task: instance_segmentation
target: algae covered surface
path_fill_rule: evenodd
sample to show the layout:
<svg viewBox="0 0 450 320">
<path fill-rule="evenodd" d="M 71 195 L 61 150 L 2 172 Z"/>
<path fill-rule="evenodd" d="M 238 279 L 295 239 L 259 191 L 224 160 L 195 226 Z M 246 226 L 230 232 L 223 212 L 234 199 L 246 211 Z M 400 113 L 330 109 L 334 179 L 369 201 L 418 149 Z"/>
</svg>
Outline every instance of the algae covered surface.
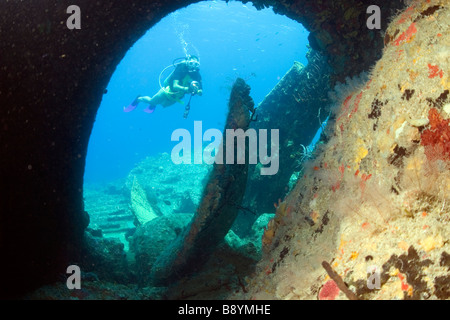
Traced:
<svg viewBox="0 0 450 320">
<path fill-rule="evenodd" d="M 390 23 L 386 33 L 383 55 L 368 74 L 368 80 L 340 91 L 339 101 L 326 131 L 328 142 L 316 150 L 314 159 L 308 162 L 295 188 L 277 208 L 276 215 L 263 239 L 265 254 L 255 274 L 247 279 L 250 292 L 242 297 L 288 299 L 348 299 L 344 293 L 330 285 L 330 277 L 321 266 L 322 261 L 327 261 L 359 299 L 448 299 L 450 295 L 448 268 L 450 201 L 449 115 L 448 110 L 449 99 L 450 39 L 449 29 L 450 9 L 447 1 L 414 1 Z M 367 284 L 378 276 L 378 283 Z"/>
</svg>

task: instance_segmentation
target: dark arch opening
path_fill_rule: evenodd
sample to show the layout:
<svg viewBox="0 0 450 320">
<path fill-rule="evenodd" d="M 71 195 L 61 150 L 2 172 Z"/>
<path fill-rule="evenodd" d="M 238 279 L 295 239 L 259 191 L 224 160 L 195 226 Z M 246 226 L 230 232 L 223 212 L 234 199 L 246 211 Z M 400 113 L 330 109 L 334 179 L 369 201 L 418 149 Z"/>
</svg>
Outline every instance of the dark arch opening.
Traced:
<svg viewBox="0 0 450 320">
<path fill-rule="evenodd" d="M 246 78 L 252 87 L 251 95 L 258 105 L 289 70 L 296 60 L 307 66 L 307 32 L 300 24 L 284 16 L 274 14 L 271 8 L 259 10 L 235 1 L 230 4 L 201 2 L 170 14 L 153 27 L 129 50 L 112 77 L 97 114 L 87 157 L 84 189 L 85 209 L 90 216 L 90 229 L 103 233 L 103 237 L 120 239 L 125 246 L 125 252 L 129 255 L 152 250 L 151 240 L 143 240 L 145 231 L 138 230 L 139 236 L 132 237 L 141 222 L 136 220 L 136 187 L 145 194 L 138 201 L 144 201 L 159 215 L 171 220 L 173 212 L 183 219 L 194 213 L 209 171 L 195 166 L 177 166 L 171 163 L 170 157 L 158 154 L 162 152 L 170 153 L 175 144 L 169 136 L 175 129 L 185 128 L 192 132 L 193 121 L 202 121 L 203 131 L 210 128 L 223 129 L 230 89 L 235 78 L 239 76 Z M 175 58 L 182 57 L 187 53 L 200 56 L 204 93 L 202 97 L 195 97 L 188 120 L 182 117 L 184 106 L 177 104 L 165 109 L 159 106 L 154 114 L 144 114 L 142 104 L 132 113 L 123 113 L 122 106 L 130 102 L 137 94 L 152 95 L 159 89 L 159 84 L 172 70 L 170 65 Z M 259 222 L 257 234 L 249 234 L 246 238 L 253 236 L 252 245 L 260 250 L 260 234 L 265 224 Z M 252 208 L 247 208 L 243 216 L 251 214 Z M 245 231 L 241 231 L 241 240 L 244 244 Z M 135 244 L 146 242 L 147 249 Z M 168 234 L 167 229 L 162 228 L 159 232 Z M 141 259 L 139 265 L 150 263 Z M 159 73 L 169 66 L 166 74 Z M 128 278 L 114 280 L 126 282 Z M 105 176 L 110 180 L 102 183 Z M 255 218 L 251 217 L 249 227 Z M 158 252 L 155 245 L 153 251 Z"/>
</svg>

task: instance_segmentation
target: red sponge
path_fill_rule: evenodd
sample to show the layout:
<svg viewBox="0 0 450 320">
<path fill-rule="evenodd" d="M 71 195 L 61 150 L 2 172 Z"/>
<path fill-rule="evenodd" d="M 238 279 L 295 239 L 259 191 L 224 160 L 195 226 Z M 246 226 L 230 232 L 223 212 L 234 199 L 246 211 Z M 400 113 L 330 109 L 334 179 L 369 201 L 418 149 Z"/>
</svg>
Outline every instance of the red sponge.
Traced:
<svg viewBox="0 0 450 320">
<path fill-rule="evenodd" d="M 319 293 L 319 300 L 335 300 L 335 299 L 339 293 L 340 290 L 334 280 L 328 280 L 321 289 Z"/>
<path fill-rule="evenodd" d="M 430 123 L 430 127 L 422 132 L 421 139 L 421 143 L 425 148 L 425 153 L 429 161 L 442 160 L 450 161 L 450 127 L 449 125 L 450 119 L 444 120 L 436 108 L 431 108 L 428 116 Z"/>
</svg>

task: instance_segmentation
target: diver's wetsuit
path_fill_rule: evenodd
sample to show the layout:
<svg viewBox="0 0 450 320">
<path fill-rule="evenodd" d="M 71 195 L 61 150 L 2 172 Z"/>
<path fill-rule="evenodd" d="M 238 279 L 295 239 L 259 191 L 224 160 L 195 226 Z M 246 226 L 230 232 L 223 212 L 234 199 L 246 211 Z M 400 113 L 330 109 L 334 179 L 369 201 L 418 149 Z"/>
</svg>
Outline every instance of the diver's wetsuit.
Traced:
<svg viewBox="0 0 450 320">
<path fill-rule="evenodd" d="M 193 72 L 189 72 L 187 67 L 186 64 L 182 63 L 178 64 L 173 72 L 166 81 L 167 85 L 169 85 L 172 92 L 174 92 L 177 90 L 174 90 L 173 85 L 174 80 L 178 80 L 180 85 L 182 86 L 189 87 L 190 83 L 193 81 L 197 81 L 199 84 L 199 89 L 202 89 L 202 81 L 201 76 L 198 70 Z"/>
</svg>

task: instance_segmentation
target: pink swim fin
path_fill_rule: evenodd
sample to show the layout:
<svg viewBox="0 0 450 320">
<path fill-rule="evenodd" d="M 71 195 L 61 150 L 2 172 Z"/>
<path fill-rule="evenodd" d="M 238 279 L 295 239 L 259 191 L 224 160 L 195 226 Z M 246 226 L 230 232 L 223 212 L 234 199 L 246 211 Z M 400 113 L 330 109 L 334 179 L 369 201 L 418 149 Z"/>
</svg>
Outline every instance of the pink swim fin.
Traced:
<svg viewBox="0 0 450 320">
<path fill-rule="evenodd" d="M 137 106 L 139 102 L 138 99 L 141 96 L 137 96 L 135 100 L 129 105 L 126 107 L 124 107 L 123 111 L 126 112 L 130 112 L 134 110 Z"/>
<path fill-rule="evenodd" d="M 155 110 L 156 106 L 149 105 L 145 110 L 144 108 L 144 112 L 149 113 L 153 113 Z"/>
</svg>

